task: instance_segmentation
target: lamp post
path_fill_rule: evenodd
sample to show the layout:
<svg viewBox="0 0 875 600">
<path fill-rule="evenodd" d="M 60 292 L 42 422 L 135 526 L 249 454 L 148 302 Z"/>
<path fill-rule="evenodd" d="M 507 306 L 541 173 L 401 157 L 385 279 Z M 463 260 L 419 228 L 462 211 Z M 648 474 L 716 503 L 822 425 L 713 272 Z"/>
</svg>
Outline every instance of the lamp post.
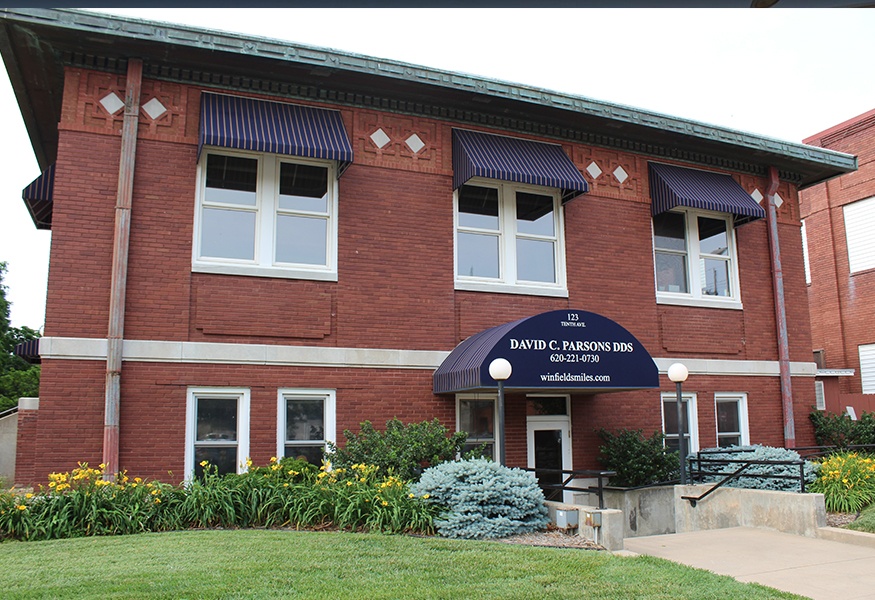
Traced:
<svg viewBox="0 0 875 600">
<path fill-rule="evenodd" d="M 679 454 L 680 472 L 680 485 L 686 485 L 687 481 L 685 464 L 686 454 L 686 445 L 684 437 L 682 390 L 682 384 L 687 378 L 689 373 L 687 367 L 681 363 L 673 363 L 668 370 L 668 376 L 671 381 L 676 383 L 677 398 L 676 403 L 678 427 Z"/>
<path fill-rule="evenodd" d="M 489 364 L 489 375 L 498 383 L 498 427 L 497 440 L 499 444 L 499 464 L 506 467 L 505 436 L 504 382 L 512 375 L 512 367 L 509 361 L 503 358 L 496 358 Z"/>
</svg>

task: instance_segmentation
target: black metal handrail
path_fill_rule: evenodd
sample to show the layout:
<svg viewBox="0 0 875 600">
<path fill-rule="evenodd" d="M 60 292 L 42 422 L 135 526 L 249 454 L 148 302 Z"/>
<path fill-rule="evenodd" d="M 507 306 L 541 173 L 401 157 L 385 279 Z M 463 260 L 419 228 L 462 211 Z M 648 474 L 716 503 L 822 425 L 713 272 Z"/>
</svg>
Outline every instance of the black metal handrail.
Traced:
<svg viewBox="0 0 875 600">
<path fill-rule="evenodd" d="M 8 415 L 13 414 L 18 412 L 18 406 L 15 406 L 0 412 L 0 418 L 2 418 Z"/>
<path fill-rule="evenodd" d="M 596 470 L 575 470 L 532 468 L 524 468 L 523 470 L 539 474 L 566 474 L 568 475 L 561 484 L 547 483 L 539 483 L 542 489 L 549 489 L 553 491 L 549 499 L 555 497 L 555 494 L 561 491 L 581 491 L 596 494 L 598 499 L 598 509 L 604 509 L 604 482 L 611 477 L 616 476 L 616 471 Z M 593 477 L 597 478 L 597 485 L 588 487 L 577 487 L 569 485 L 572 480 L 580 477 Z"/>
<path fill-rule="evenodd" d="M 747 452 L 743 450 L 725 450 L 718 449 L 697 452 L 695 459 L 688 459 L 691 466 L 690 470 L 694 480 L 700 481 L 707 476 L 725 476 L 700 496 L 682 496 L 681 498 L 689 501 L 694 508 L 697 503 L 724 485 L 737 478 L 752 465 L 799 466 L 799 475 L 780 475 L 761 473 L 749 473 L 748 476 L 760 479 L 781 479 L 798 481 L 801 493 L 805 493 L 805 475 L 804 468 L 806 460 L 734 460 L 730 458 L 708 458 L 701 455 L 706 454 L 729 454 Z M 742 464 L 735 471 L 729 474 L 718 470 L 709 470 L 702 468 L 703 464 L 715 467 Z M 692 468 L 692 463 L 696 463 L 696 468 Z"/>
<path fill-rule="evenodd" d="M 852 444 L 848 445 L 837 446 L 833 445 L 829 446 L 817 446 L 797 447 L 791 448 L 802 456 L 809 457 L 822 457 L 837 452 L 852 451 L 856 450 L 875 453 L 875 444 Z"/>
</svg>

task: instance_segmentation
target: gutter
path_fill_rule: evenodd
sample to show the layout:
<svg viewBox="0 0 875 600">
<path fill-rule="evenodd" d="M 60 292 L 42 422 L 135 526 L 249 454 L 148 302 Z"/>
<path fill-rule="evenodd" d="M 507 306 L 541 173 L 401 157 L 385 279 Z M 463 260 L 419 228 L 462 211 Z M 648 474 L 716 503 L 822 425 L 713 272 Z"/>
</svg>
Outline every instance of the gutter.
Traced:
<svg viewBox="0 0 875 600">
<path fill-rule="evenodd" d="M 104 478 L 113 480 L 119 471 L 119 418 L 121 371 L 122 367 L 125 306 L 133 190 L 139 109 L 143 69 L 142 59 L 128 59 L 124 117 L 122 129 L 117 199 L 115 219 L 107 348 L 105 395 L 105 417 L 103 449 Z"/>
<path fill-rule="evenodd" d="M 766 195 L 767 205 L 766 215 L 768 227 L 769 247 L 772 266 L 772 280 L 775 302 L 775 309 L 778 349 L 779 374 L 780 378 L 785 448 L 795 448 L 796 442 L 789 351 L 789 342 L 786 315 L 782 265 L 777 224 L 777 209 L 775 197 L 779 184 L 778 170 L 772 165 L 769 169 L 769 182 Z"/>
</svg>

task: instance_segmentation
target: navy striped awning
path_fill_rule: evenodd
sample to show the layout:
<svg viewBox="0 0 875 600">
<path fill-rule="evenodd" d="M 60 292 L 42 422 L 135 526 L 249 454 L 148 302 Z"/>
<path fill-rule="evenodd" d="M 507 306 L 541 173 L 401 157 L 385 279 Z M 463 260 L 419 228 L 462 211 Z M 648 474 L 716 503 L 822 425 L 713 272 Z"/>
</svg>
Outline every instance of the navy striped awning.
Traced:
<svg viewBox="0 0 875 600">
<path fill-rule="evenodd" d="M 38 177 L 22 190 L 22 198 L 37 229 L 51 229 L 53 202 L 53 189 L 55 169 L 54 164 L 49 167 Z"/>
<path fill-rule="evenodd" d="M 13 348 L 13 354 L 20 357 L 29 362 L 36 364 L 40 363 L 39 345 L 40 341 L 39 338 L 20 343 Z"/>
<path fill-rule="evenodd" d="M 657 215 L 679 206 L 734 214 L 735 224 L 739 225 L 765 217 L 765 210 L 729 175 L 657 163 L 649 163 L 649 175 L 652 204 L 652 214 Z"/>
<path fill-rule="evenodd" d="M 561 189 L 563 203 L 588 191 L 588 184 L 572 161 L 559 145 L 453 128 L 453 149 L 454 189 L 458 189 L 474 176 Z"/>
<path fill-rule="evenodd" d="M 474 390 L 488 386 L 483 382 L 482 373 L 486 358 L 501 338 L 522 320 L 508 323 L 482 331 L 469 337 L 458 345 L 442 363 L 433 375 L 433 390 L 435 394 L 439 394 L 470 390 Z"/>
<path fill-rule="evenodd" d="M 198 153 L 206 145 L 339 161 L 338 178 L 353 160 L 353 150 L 339 111 L 249 98 L 203 92 L 201 96 L 201 108 Z"/>
</svg>

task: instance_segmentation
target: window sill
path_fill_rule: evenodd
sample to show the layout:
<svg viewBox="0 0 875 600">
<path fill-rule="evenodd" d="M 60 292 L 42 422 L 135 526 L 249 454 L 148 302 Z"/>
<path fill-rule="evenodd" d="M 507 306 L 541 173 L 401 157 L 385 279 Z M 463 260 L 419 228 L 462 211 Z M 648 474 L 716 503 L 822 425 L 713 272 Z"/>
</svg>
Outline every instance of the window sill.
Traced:
<svg viewBox="0 0 875 600">
<path fill-rule="evenodd" d="M 296 279 L 337 282 L 337 271 L 314 271 L 302 269 L 280 268 L 263 267 L 246 265 L 192 263 L 192 272 L 218 274 L 287 279 Z"/>
<path fill-rule="evenodd" d="M 506 284 L 455 280 L 455 290 L 494 293 L 498 293 L 567 298 L 569 293 L 565 287 L 544 287 L 521 285 L 512 285 Z"/>
<path fill-rule="evenodd" d="M 715 298 L 703 299 L 705 298 L 682 297 L 666 296 L 657 294 L 656 300 L 657 304 L 683 306 L 705 308 L 737 310 L 743 310 L 743 305 L 740 301 L 732 299 Z"/>
</svg>

